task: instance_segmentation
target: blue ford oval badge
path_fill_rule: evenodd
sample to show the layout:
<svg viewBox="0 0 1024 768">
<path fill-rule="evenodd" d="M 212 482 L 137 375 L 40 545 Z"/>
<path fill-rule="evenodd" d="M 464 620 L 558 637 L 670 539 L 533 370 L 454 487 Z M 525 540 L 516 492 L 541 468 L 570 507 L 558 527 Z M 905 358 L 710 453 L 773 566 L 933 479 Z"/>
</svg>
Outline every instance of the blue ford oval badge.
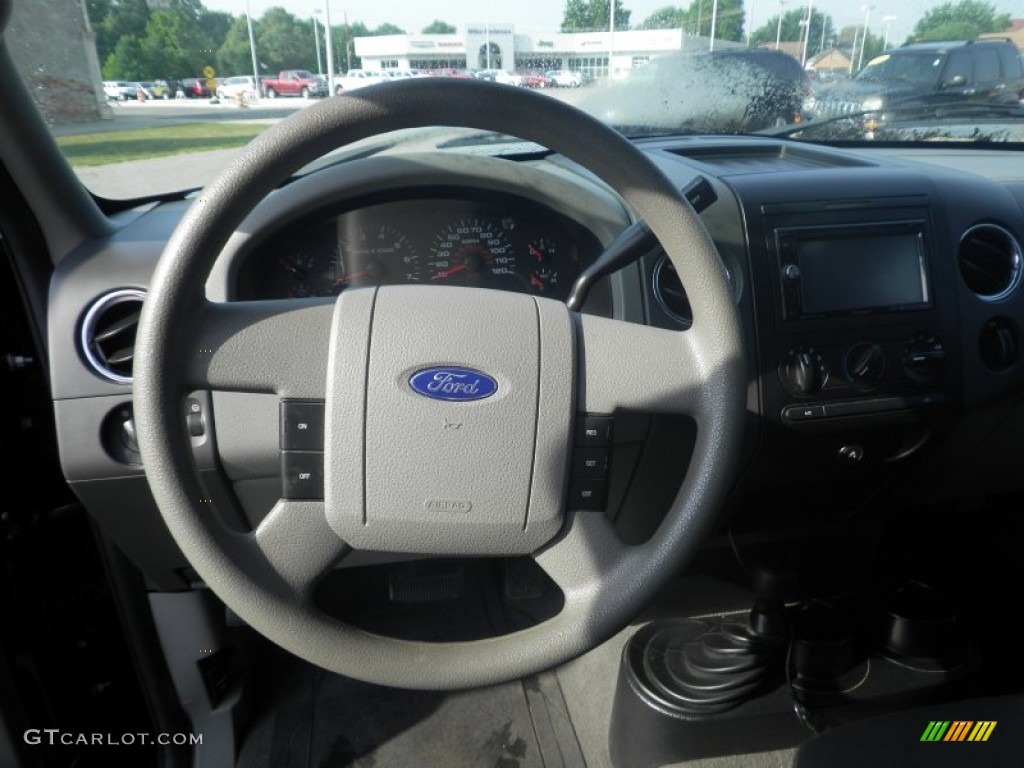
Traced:
<svg viewBox="0 0 1024 768">
<path fill-rule="evenodd" d="M 409 378 L 409 385 L 417 393 L 429 398 L 448 401 L 472 401 L 486 398 L 494 394 L 498 388 L 497 382 L 487 374 L 473 369 L 458 367 L 432 367 L 417 371 Z"/>
</svg>

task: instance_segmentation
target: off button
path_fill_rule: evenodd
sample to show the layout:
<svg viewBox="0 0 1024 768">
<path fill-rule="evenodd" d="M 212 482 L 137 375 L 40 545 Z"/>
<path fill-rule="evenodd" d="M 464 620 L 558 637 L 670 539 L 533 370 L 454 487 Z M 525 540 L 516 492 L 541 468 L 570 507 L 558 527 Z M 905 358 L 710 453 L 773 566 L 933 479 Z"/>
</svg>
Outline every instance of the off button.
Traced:
<svg viewBox="0 0 1024 768">
<path fill-rule="evenodd" d="M 322 500 L 324 496 L 324 454 L 317 452 L 291 452 L 285 451 L 281 455 L 282 497 L 286 499 L 297 500 Z"/>
</svg>

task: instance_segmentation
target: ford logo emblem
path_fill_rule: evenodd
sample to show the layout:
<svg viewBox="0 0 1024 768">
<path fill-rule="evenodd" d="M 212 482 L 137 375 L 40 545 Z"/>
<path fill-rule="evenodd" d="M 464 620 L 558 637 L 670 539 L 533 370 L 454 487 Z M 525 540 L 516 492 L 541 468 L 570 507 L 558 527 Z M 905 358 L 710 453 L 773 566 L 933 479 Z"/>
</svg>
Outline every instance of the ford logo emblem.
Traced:
<svg viewBox="0 0 1024 768">
<path fill-rule="evenodd" d="M 412 390 L 423 396 L 434 399 L 448 401 L 472 401 L 486 398 L 494 394 L 498 388 L 497 382 L 487 374 L 473 369 L 458 367 L 432 367 L 417 371 L 409 378 L 409 384 Z"/>
</svg>

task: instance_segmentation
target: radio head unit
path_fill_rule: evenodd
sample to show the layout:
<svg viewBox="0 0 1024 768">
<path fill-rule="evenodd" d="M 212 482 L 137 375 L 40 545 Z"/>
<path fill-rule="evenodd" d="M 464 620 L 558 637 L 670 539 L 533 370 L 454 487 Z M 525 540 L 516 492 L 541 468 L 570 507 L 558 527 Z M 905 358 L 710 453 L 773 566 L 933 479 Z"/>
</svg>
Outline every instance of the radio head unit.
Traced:
<svg viewBox="0 0 1024 768">
<path fill-rule="evenodd" d="M 785 320 L 853 316 L 932 309 L 933 305 L 924 236 L 925 226 L 922 220 L 827 226 L 778 228 L 774 231 Z"/>
</svg>

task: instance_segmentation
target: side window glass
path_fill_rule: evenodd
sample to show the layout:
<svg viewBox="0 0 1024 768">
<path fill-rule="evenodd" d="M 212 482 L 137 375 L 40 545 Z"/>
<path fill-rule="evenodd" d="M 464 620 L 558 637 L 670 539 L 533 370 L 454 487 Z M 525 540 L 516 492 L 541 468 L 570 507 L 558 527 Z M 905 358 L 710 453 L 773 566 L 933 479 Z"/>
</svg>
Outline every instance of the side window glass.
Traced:
<svg viewBox="0 0 1024 768">
<path fill-rule="evenodd" d="M 974 74 L 975 82 L 981 84 L 994 84 L 1000 81 L 1000 71 L 997 51 L 991 49 L 977 48 L 974 53 Z"/>
<path fill-rule="evenodd" d="M 969 55 L 964 51 L 958 50 L 952 52 L 949 57 L 945 71 L 942 78 L 942 83 L 943 87 L 962 87 L 972 82 L 971 61 Z"/>
</svg>

